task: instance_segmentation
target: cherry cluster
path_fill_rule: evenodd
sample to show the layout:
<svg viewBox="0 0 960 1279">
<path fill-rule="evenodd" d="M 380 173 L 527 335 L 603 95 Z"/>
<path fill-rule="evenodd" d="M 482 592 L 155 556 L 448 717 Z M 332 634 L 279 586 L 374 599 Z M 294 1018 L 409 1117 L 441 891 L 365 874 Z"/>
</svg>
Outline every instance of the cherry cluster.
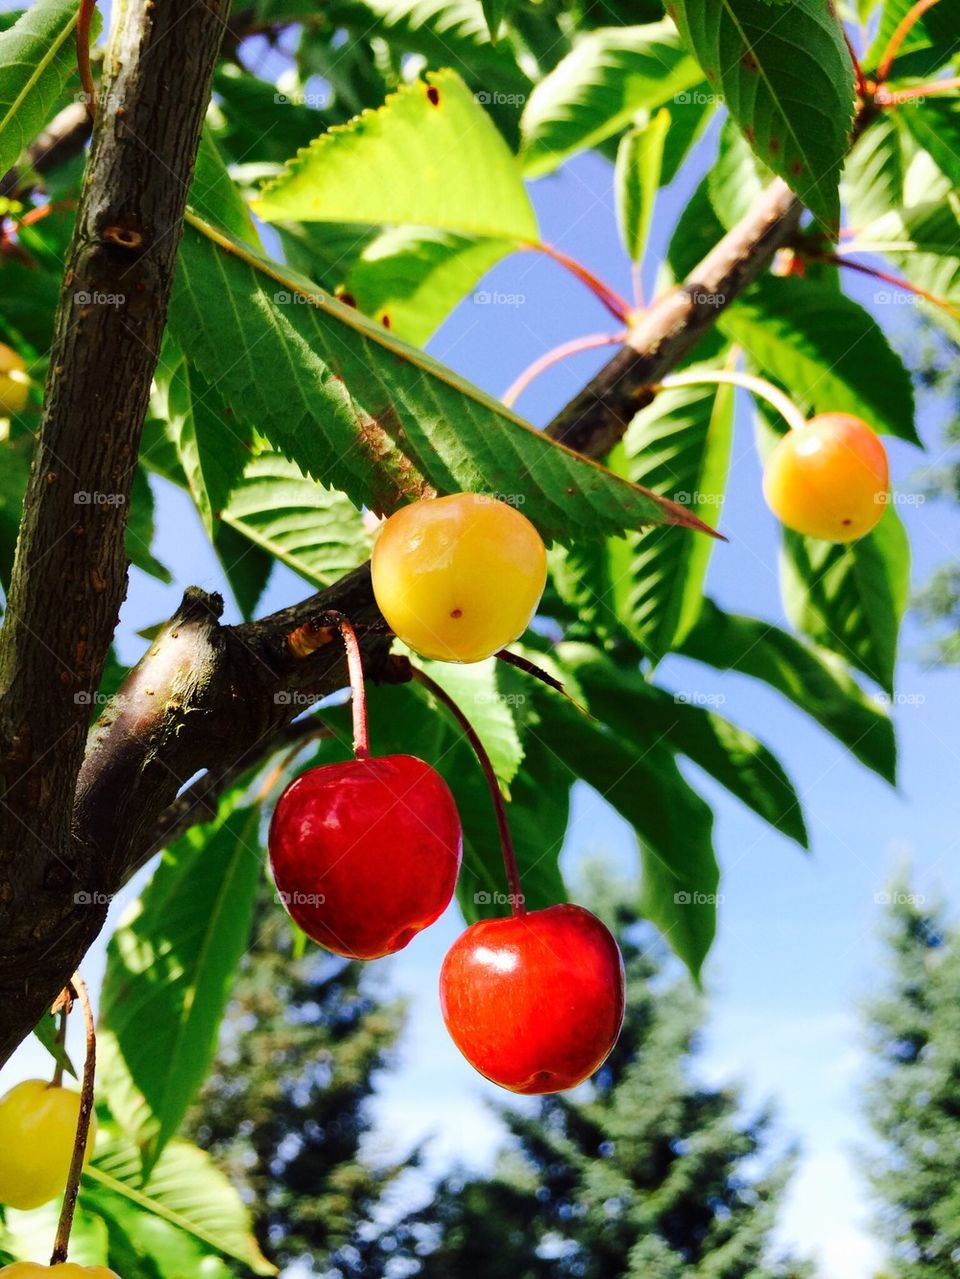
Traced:
<svg viewBox="0 0 960 1279">
<path fill-rule="evenodd" d="M 301 929 L 325 948 L 352 959 L 374 959 L 397 951 L 440 916 L 452 898 L 461 861 L 463 831 L 448 785 L 430 765 L 409 755 L 370 757 L 361 721 L 353 761 L 313 768 L 289 784 L 275 808 L 268 847 L 278 894 Z M 625 1005 L 623 967 L 618 945 L 604 924 L 581 906 L 560 904 L 527 913 L 505 818 L 501 827 L 512 915 L 475 923 L 450 947 L 440 974 L 440 1002 L 446 1026 L 462 1054 L 489 1080 L 518 1093 L 546 1093 L 574 1087 L 596 1071 L 617 1040 Z M 513 505 L 477 494 L 461 494 L 407 505 L 384 523 L 373 552 L 373 593 L 392 632 L 418 654 L 448 661 L 475 662 L 489 658 L 524 632 L 536 610 L 546 582 L 546 553 L 538 531 Z M 355 707 L 363 680 L 353 682 Z"/>
</svg>

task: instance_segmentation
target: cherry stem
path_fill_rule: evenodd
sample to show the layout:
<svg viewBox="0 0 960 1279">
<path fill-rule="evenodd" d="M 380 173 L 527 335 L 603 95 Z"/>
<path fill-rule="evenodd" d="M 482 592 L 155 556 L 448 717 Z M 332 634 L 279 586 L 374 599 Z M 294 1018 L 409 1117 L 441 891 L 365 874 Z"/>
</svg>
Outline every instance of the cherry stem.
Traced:
<svg viewBox="0 0 960 1279">
<path fill-rule="evenodd" d="M 521 880 L 504 800 L 492 762 L 478 734 L 457 702 L 431 677 L 419 667 L 412 667 L 412 678 L 423 686 L 433 697 L 447 708 L 458 723 L 478 759 L 485 777 L 495 812 L 507 882 L 510 892 L 511 913 L 518 917 L 526 914 Z"/>
<path fill-rule="evenodd" d="M 866 77 L 855 49 L 845 28 L 843 28 L 843 35 L 851 60 L 854 71 L 857 91 L 861 99 L 866 99 L 869 92 Z"/>
<path fill-rule="evenodd" d="M 349 620 L 342 614 L 332 613 L 328 615 L 334 625 L 338 627 L 345 647 L 352 700 L 353 746 L 354 757 L 359 760 L 369 758 L 370 754 L 366 694 L 361 650 L 355 629 Z"/>
<path fill-rule="evenodd" d="M 55 1266 L 66 1261 L 93 1111 L 94 1103 L 94 1083 L 96 1064 L 96 1031 L 87 988 L 79 973 L 75 973 L 65 991 L 67 1002 L 64 1006 L 64 1012 L 74 998 L 79 1002 L 83 1012 L 86 1032 L 86 1052 L 82 1081 L 80 1107 L 72 1157 L 50 1265 Z"/>
<path fill-rule="evenodd" d="M 670 375 L 662 379 L 652 390 L 664 389 L 710 383 L 735 385 L 767 401 L 784 418 L 791 429 L 805 427 L 806 419 L 801 411 L 786 394 L 762 378 L 734 370 L 698 370 Z"/>
<path fill-rule="evenodd" d="M 562 266 L 582 282 L 607 309 L 621 322 L 628 323 L 634 308 L 624 298 L 581 263 L 554 246 L 540 241 L 523 243 L 521 247 L 541 252 Z"/>
<path fill-rule="evenodd" d="M 952 91 L 960 88 L 960 76 L 946 79 L 931 81 L 899 91 L 877 90 L 874 100 L 879 107 L 892 107 L 934 94 Z"/>
<path fill-rule="evenodd" d="M 552 366 L 577 353 L 624 342 L 627 336 L 627 330 L 612 334 L 594 334 L 574 339 L 559 345 L 542 355 L 518 376 L 501 397 L 504 404 L 511 408 L 524 390 L 543 372 Z"/>
<path fill-rule="evenodd" d="M 878 65 L 876 73 L 877 85 L 881 84 L 887 79 L 894 61 L 907 35 L 924 13 L 935 5 L 939 0 L 919 0 L 910 8 L 894 31 L 889 41 Z"/>
<path fill-rule="evenodd" d="M 76 34 L 77 67 L 84 95 L 87 112 L 91 120 L 94 120 L 97 104 L 97 97 L 91 69 L 90 52 L 90 42 L 92 21 L 96 6 L 96 0 L 79 0 Z"/>
<path fill-rule="evenodd" d="M 864 263 L 858 262 L 838 254 L 824 254 L 805 255 L 863 274 L 891 285 L 931 303 L 956 318 L 960 318 L 960 310 L 945 299 L 909 282 L 908 280 Z M 850 245 L 848 249 L 855 249 L 856 245 Z"/>
</svg>

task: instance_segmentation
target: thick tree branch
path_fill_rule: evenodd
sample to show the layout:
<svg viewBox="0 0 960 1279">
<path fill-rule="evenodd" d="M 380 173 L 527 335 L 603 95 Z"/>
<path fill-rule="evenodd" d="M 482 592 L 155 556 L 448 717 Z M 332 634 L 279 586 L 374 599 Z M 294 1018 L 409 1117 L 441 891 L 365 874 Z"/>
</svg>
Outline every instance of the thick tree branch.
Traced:
<svg viewBox="0 0 960 1279">
<path fill-rule="evenodd" d="M 91 738 L 77 790 L 75 814 L 76 844 L 90 854 L 57 885 L 61 910 L 70 913 L 62 897 L 76 886 L 86 895 L 108 897 L 177 831 L 210 815 L 208 802 L 223 782 L 241 775 L 276 749 L 288 727 L 304 708 L 304 695 L 322 697 L 345 685 L 342 645 L 335 641 L 305 659 L 294 658 L 285 641 L 290 632 L 330 610 L 339 611 L 367 631 L 363 644 L 368 672 L 389 679 L 386 642 L 365 565 L 330 588 L 270 617 L 239 627 L 221 627 L 217 598 L 189 590 L 180 610 L 105 710 Z M 717 315 L 766 267 L 776 249 L 794 234 L 801 207 L 782 184 L 774 183 L 754 210 L 715 247 L 683 285 L 669 292 L 652 307 L 631 336 L 630 348 L 619 353 L 549 427 L 551 433 L 591 457 L 603 456 L 645 400 L 647 385 L 667 373 L 711 326 Z M 9 1029 L 0 1022 L 0 1063 L 36 1021 L 47 993 L 63 986 L 101 922 L 102 914 L 62 953 L 42 957 L 42 946 L 32 947 L 37 968 L 28 999 L 13 1008 L 7 986 L 0 984 L 0 1014 L 14 1016 Z M 177 797 L 185 783 L 202 768 L 212 771 L 193 794 Z"/>
<path fill-rule="evenodd" d="M 102 923 L 103 904 L 79 909 L 75 894 L 84 883 L 100 882 L 100 862 L 116 853 L 72 835 L 72 802 L 83 755 L 92 691 L 97 689 L 126 588 L 125 524 L 140 435 L 166 315 L 185 203 L 229 0 L 130 1 L 120 8 L 104 75 L 106 110 L 98 120 L 59 306 L 45 403 L 0 639 L 0 1063 L 65 982 Z"/>
</svg>

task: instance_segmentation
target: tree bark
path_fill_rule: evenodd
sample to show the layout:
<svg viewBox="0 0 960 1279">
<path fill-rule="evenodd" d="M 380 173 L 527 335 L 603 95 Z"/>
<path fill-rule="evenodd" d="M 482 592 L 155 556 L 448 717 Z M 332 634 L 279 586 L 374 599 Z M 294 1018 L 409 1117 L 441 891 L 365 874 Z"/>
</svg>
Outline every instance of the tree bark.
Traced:
<svg viewBox="0 0 960 1279">
<path fill-rule="evenodd" d="M 101 106 L 61 295 L 39 435 L 0 638 L 0 1064 L 64 984 L 103 922 L 102 866 L 116 851 L 97 846 L 72 830 L 72 802 L 83 755 L 90 709 L 126 590 L 125 526 L 141 431 L 165 321 L 189 183 L 229 0 L 130 0 L 118 5 L 101 95 Z M 90 902 L 77 900 L 94 883 L 98 896 Z"/>
<path fill-rule="evenodd" d="M 390 679 L 383 625 L 372 596 L 368 565 L 289 609 L 244 626 L 222 627 L 219 599 L 194 589 L 100 718 L 79 769 L 91 693 L 96 690 L 125 586 L 126 568 L 122 545 L 125 506 L 72 505 L 78 487 L 128 495 L 149 385 L 156 361 L 189 175 L 226 0 L 191 8 L 192 0 L 166 0 L 162 22 L 169 35 L 146 61 L 142 55 L 155 31 L 143 10 L 126 16 L 131 29 L 124 59 L 129 110 L 141 92 L 163 122 L 138 108 L 136 132 L 118 118 L 100 123 L 63 298 L 46 415 L 0 648 L 0 767 L 7 789 L 0 807 L 0 1066 L 31 1029 L 99 932 L 110 897 L 174 832 L 207 818 L 217 789 L 282 746 L 308 695 L 323 697 L 346 683 L 341 645 L 334 642 L 305 659 L 293 658 L 285 640 L 292 630 L 332 609 L 343 613 L 361 628 L 368 673 Z M 779 181 L 682 283 L 655 303 L 622 349 L 548 427 L 550 434 L 591 457 L 604 456 L 649 397 L 648 387 L 675 366 L 796 230 L 801 205 Z M 74 321 L 72 298 L 81 271 L 83 287 L 131 295 L 121 308 L 88 309 Z M 183 795 L 180 788 L 201 768 L 209 774 Z M 147 161 L 141 142 L 158 157 Z"/>
</svg>

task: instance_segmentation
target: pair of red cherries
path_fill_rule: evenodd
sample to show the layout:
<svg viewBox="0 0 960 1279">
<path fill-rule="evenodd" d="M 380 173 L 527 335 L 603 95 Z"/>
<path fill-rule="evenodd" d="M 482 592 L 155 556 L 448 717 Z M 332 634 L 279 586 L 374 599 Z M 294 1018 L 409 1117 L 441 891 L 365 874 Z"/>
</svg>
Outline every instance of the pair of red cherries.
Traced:
<svg viewBox="0 0 960 1279">
<path fill-rule="evenodd" d="M 451 901 L 461 863 L 462 829 L 453 796 L 441 776 L 424 761 L 408 755 L 370 757 L 362 740 L 352 761 L 311 769 L 290 783 L 276 805 L 269 836 L 270 860 L 279 897 L 301 930 L 325 948 L 348 959 L 375 959 L 400 950 L 441 915 Z M 515 894 L 510 917 L 483 920 L 469 927 L 447 952 L 440 974 L 440 1001 L 446 1027 L 463 1055 L 485 1077 L 514 1092 L 539 1095 L 575 1087 L 598 1069 L 616 1042 L 624 1012 L 624 970 L 618 945 L 602 921 L 579 905 L 561 904 L 528 913 Z M 463 494 L 406 506 L 383 525 L 373 556 L 373 583 L 378 603 L 394 633 L 418 651 L 456 660 L 460 620 L 474 661 L 499 650 L 525 630 L 542 595 L 546 569 L 542 540 L 524 516 L 504 502 Z M 490 633 L 490 619 L 499 612 L 508 633 Z M 477 651 L 475 618 L 484 630 L 487 651 Z M 504 610 L 504 582 L 513 588 Z"/>
</svg>

